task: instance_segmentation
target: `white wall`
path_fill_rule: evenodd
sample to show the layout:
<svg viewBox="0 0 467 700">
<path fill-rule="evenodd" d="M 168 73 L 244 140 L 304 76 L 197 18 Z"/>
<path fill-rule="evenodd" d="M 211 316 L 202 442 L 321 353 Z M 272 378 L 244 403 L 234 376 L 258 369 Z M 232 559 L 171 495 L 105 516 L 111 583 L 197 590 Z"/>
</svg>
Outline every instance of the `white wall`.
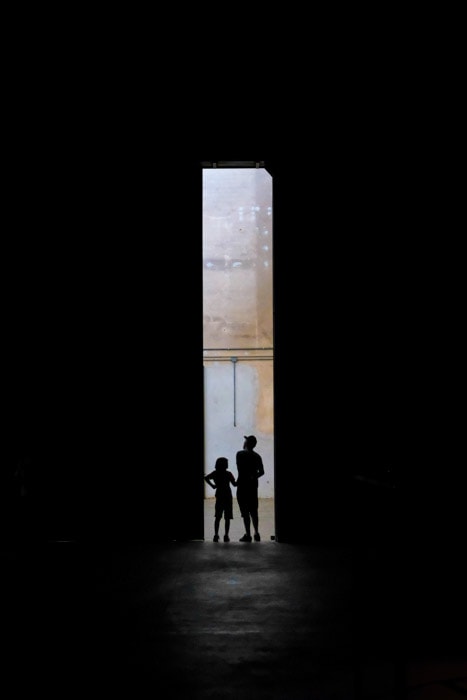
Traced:
<svg viewBox="0 0 467 700">
<path fill-rule="evenodd" d="M 244 435 L 255 434 L 258 440 L 257 451 L 262 456 L 266 472 L 259 482 L 259 497 L 274 498 L 273 350 L 272 207 L 272 177 L 263 168 L 223 169 L 217 168 L 203 172 L 203 360 L 205 376 L 204 398 L 205 408 L 205 474 L 213 469 L 218 456 L 225 456 L 229 461 L 229 467 L 236 476 L 235 454 L 243 447 Z M 214 496 L 213 490 L 206 485 L 205 496 Z M 238 358 L 235 364 L 231 361 L 232 355 Z"/>
<path fill-rule="evenodd" d="M 204 370 L 205 389 L 205 437 L 206 451 L 205 474 L 214 469 L 216 458 L 224 455 L 229 461 L 229 469 L 237 476 L 235 457 L 237 451 L 243 448 L 244 435 L 255 434 L 258 441 L 256 450 L 262 457 L 266 473 L 259 481 L 259 498 L 274 498 L 274 440 L 272 431 L 263 434 L 257 424 L 260 399 L 260 382 L 256 368 L 246 361 L 237 361 L 235 369 L 235 407 L 234 403 L 234 371 L 233 362 L 227 361 L 206 363 Z M 206 484 L 205 496 L 210 497 L 214 496 L 213 490 Z"/>
</svg>

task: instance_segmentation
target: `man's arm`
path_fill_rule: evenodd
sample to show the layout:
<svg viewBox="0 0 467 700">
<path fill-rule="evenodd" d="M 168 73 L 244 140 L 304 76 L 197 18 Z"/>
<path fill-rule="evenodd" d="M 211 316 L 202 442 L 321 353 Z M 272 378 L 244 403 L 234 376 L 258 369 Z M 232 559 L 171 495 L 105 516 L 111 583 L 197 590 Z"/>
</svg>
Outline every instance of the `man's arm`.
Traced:
<svg viewBox="0 0 467 700">
<path fill-rule="evenodd" d="M 264 475 L 265 473 L 264 467 L 261 456 L 259 459 L 258 470 L 258 478 Z"/>
</svg>

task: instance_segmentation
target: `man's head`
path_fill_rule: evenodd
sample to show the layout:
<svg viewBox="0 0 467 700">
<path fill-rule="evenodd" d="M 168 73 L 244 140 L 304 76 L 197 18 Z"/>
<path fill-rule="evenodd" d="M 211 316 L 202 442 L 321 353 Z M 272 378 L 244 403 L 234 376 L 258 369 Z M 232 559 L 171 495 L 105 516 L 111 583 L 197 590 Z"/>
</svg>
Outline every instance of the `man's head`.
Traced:
<svg viewBox="0 0 467 700">
<path fill-rule="evenodd" d="M 257 443 L 257 438 L 253 435 L 249 435 L 251 436 L 244 436 L 245 442 L 244 441 L 244 446 L 249 449 L 254 449 Z"/>
</svg>

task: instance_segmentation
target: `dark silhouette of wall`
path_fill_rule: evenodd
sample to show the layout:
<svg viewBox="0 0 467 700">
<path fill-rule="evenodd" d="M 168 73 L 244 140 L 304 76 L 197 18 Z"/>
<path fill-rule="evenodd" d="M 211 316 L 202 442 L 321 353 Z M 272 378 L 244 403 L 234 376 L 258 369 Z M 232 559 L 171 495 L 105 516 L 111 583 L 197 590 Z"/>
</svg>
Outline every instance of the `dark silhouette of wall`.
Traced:
<svg viewBox="0 0 467 700">
<path fill-rule="evenodd" d="M 408 122 L 399 128 L 383 129 L 381 123 L 361 124 L 336 117 L 321 132 L 322 138 L 311 148 L 297 149 L 297 158 L 279 156 L 271 165 L 277 172 L 274 183 L 276 371 L 277 492 L 279 503 L 279 527 L 285 539 L 335 538 L 390 540 L 435 548 L 445 562 L 447 549 L 454 555 L 467 531 L 462 521 L 463 470 L 461 466 L 463 450 L 457 398 L 461 380 L 459 330 L 459 252 L 450 232 L 445 235 L 446 192 L 420 133 L 415 138 Z M 365 475 L 369 482 L 355 481 L 352 475 Z M 388 478 L 397 488 L 388 491 L 384 486 Z"/>
<path fill-rule="evenodd" d="M 86 134 L 55 133 L 52 145 L 39 140 L 25 145 L 24 166 L 12 190 L 22 227 L 9 241 L 7 352 L 4 366 L 8 464 L 13 464 L 25 450 L 31 456 L 34 487 L 29 491 L 27 537 L 128 540 L 137 539 L 160 540 L 202 536 L 203 510 L 203 459 L 201 233 L 201 183 L 199 166 L 188 159 L 150 156 L 145 143 L 119 139 L 111 128 L 95 126 Z M 5 516 L 4 531 L 16 537 L 16 518 Z"/>
</svg>

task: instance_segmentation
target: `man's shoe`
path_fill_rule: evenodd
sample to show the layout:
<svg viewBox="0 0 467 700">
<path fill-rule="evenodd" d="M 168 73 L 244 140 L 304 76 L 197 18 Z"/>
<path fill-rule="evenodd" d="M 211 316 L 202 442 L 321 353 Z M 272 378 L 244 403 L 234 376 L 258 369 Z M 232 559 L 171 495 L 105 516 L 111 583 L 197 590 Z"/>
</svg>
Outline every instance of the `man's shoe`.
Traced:
<svg viewBox="0 0 467 700">
<path fill-rule="evenodd" d="M 214 535 L 213 540 L 213 542 L 217 542 L 219 541 L 219 537 L 218 535 Z"/>
<path fill-rule="evenodd" d="M 228 535 L 224 535 L 224 542 L 230 542 L 230 539 Z"/>
<path fill-rule="evenodd" d="M 245 535 L 241 537 L 239 541 L 242 542 L 252 542 L 252 537 L 248 535 L 245 534 Z"/>
<path fill-rule="evenodd" d="M 259 533 L 255 533 L 254 536 L 254 540 L 258 542 L 259 542 L 261 538 L 260 539 L 260 535 Z"/>
</svg>

